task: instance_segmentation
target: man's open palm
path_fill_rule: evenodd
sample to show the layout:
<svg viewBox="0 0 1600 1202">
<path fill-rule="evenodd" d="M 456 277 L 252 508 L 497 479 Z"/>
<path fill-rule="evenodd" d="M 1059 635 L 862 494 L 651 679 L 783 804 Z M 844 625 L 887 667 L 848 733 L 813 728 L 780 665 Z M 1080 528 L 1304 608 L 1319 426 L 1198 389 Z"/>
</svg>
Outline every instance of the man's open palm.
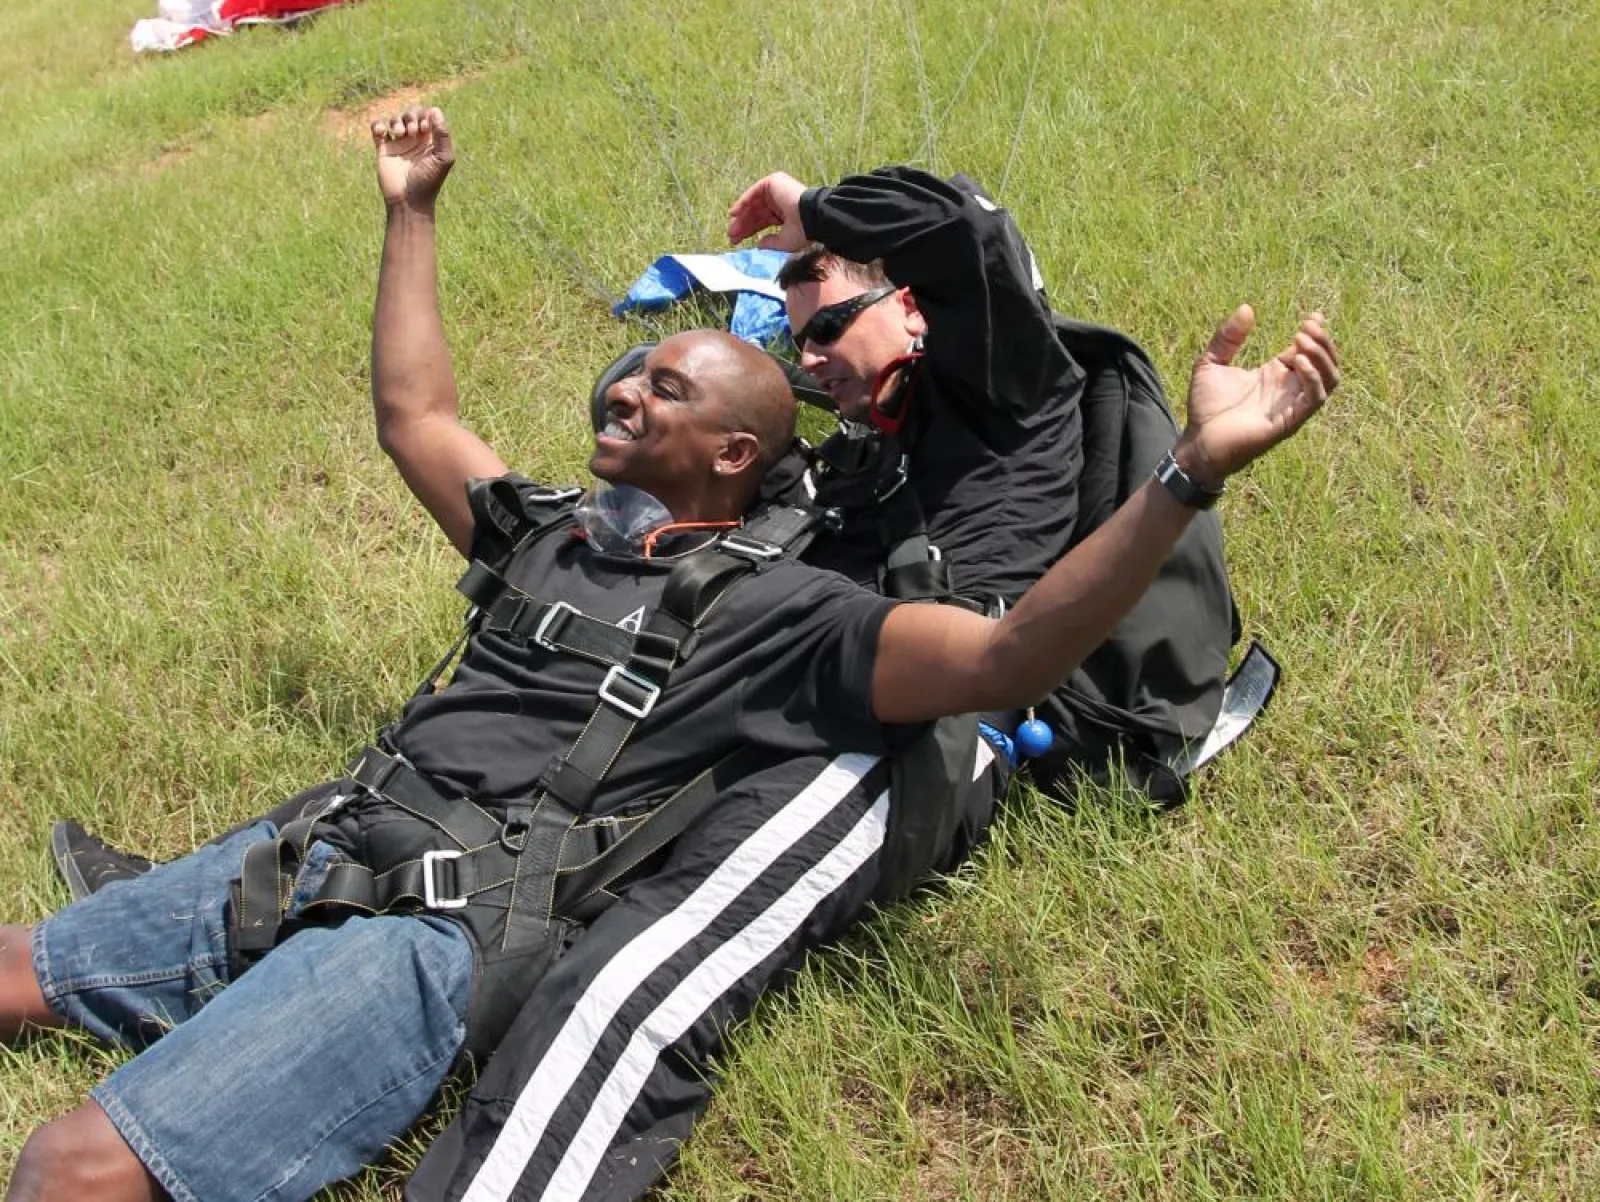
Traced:
<svg viewBox="0 0 1600 1202">
<path fill-rule="evenodd" d="M 394 117 L 372 122 L 371 131 L 377 155 L 377 166 L 380 190 L 387 204 L 432 205 L 454 162 L 453 143 L 442 111 L 438 108 L 413 107 Z"/>
<path fill-rule="evenodd" d="M 1250 306 L 1242 305 L 1221 325 L 1198 360 L 1192 375 L 1188 401 L 1188 426 L 1183 437 L 1193 455 L 1194 472 L 1204 483 L 1216 484 L 1295 432 L 1319 409 L 1339 383 L 1337 353 L 1320 314 L 1313 314 L 1303 321 L 1289 347 L 1256 369 L 1237 368 L 1232 362 L 1256 323 Z"/>
</svg>

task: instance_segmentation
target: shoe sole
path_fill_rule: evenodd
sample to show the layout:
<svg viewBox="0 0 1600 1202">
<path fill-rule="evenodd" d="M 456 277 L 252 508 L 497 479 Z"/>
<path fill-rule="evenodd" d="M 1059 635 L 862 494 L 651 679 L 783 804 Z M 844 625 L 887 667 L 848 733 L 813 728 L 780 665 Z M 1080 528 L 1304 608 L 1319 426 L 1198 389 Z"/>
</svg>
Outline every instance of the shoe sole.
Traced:
<svg viewBox="0 0 1600 1202">
<path fill-rule="evenodd" d="M 67 885 L 73 902 L 88 898 L 92 893 L 69 846 L 69 825 L 64 821 L 59 821 L 52 825 L 50 840 L 52 854 L 59 873 Z"/>
</svg>

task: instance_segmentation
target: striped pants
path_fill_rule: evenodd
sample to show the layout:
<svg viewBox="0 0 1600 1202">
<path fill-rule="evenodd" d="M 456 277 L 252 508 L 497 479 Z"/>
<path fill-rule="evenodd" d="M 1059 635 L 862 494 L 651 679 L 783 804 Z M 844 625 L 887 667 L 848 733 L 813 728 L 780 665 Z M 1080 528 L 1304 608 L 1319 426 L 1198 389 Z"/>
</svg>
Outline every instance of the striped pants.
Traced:
<svg viewBox="0 0 1600 1202">
<path fill-rule="evenodd" d="M 870 755 L 786 761 L 730 790 L 696 827 L 678 840 L 660 870 L 630 886 L 548 971 L 476 1084 L 463 1111 L 429 1150 L 405 1191 L 408 1202 L 596 1202 L 639 1198 L 668 1165 L 710 1097 L 710 1063 L 727 1028 L 747 1014 L 760 994 L 798 964 L 807 950 L 837 938 L 861 915 L 874 891 L 889 809 L 888 763 Z M 981 765 L 969 811 L 981 828 L 1003 779 L 995 765 Z"/>
</svg>

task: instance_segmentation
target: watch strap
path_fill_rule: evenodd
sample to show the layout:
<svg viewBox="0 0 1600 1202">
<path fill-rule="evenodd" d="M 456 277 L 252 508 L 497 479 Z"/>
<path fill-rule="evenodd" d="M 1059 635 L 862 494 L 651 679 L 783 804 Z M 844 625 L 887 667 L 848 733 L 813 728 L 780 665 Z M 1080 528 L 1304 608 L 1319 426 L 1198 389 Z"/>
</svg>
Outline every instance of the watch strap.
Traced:
<svg viewBox="0 0 1600 1202">
<path fill-rule="evenodd" d="M 1224 493 L 1224 487 L 1211 488 L 1200 484 L 1191 479 L 1178 464 L 1173 453 L 1170 449 L 1154 469 L 1154 478 L 1186 506 L 1199 510 L 1210 509 Z"/>
</svg>

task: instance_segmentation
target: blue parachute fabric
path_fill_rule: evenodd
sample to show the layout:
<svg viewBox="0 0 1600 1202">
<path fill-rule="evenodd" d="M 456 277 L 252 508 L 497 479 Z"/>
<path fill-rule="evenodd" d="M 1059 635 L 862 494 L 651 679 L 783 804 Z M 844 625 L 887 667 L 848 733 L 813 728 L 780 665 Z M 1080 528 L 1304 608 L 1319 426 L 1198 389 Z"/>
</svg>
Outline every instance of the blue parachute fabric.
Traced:
<svg viewBox="0 0 1600 1202">
<path fill-rule="evenodd" d="M 752 248 L 719 254 L 669 254 L 658 257 L 632 285 L 625 296 L 612 307 L 616 317 L 632 310 L 660 310 L 688 297 L 696 288 L 733 296 L 730 330 L 735 336 L 765 346 L 788 335 L 788 325 L 782 291 L 773 281 L 788 256 L 785 252 Z"/>
</svg>

